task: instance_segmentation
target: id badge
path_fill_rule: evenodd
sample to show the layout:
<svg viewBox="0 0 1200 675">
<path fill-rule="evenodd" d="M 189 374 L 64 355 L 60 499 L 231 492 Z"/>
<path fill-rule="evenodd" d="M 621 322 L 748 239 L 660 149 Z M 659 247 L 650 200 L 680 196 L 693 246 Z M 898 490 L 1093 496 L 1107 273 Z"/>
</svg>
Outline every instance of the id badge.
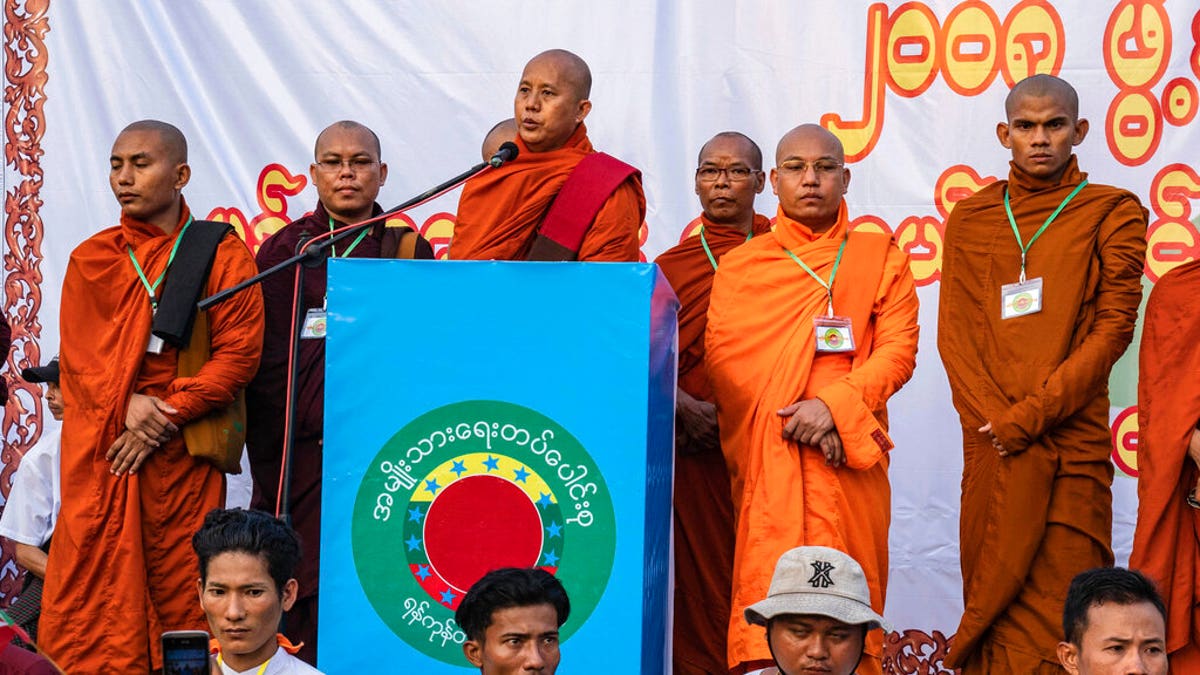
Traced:
<svg viewBox="0 0 1200 675">
<path fill-rule="evenodd" d="M 1027 280 L 1023 282 L 1002 285 L 1002 319 L 1009 319 L 1036 313 L 1042 311 L 1043 289 L 1043 281 L 1040 277 Z"/>
<path fill-rule="evenodd" d="M 816 353 L 853 353 L 855 349 L 851 319 L 847 317 L 829 316 L 813 318 L 816 338 Z"/>
<path fill-rule="evenodd" d="M 151 333 L 147 347 L 146 352 L 152 354 L 161 354 L 165 346 L 165 341 L 161 338 Z"/>
<path fill-rule="evenodd" d="M 326 336 L 326 330 L 327 326 L 325 309 L 312 308 L 307 311 L 301 334 L 301 339 L 324 339 Z"/>
</svg>

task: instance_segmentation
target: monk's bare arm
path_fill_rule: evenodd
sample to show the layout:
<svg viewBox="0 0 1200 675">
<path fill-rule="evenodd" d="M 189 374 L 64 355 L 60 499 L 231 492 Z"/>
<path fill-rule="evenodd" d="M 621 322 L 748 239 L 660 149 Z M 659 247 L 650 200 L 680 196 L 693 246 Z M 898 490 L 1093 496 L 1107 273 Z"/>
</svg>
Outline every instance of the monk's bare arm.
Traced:
<svg viewBox="0 0 1200 675">
<path fill-rule="evenodd" d="M 1020 452 L 1040 436 L 1077 412 L 1104 392 L 1113 365 L 1124 352 L 1132 339 L 1142 294 L 1141 280 L 1145 258 L 1146 217 L 1144 211 L 1134 198 L 1127 197 L 1120 200 L 1102 223 L 1098 238 L 1100 261 L 1100 277 L 1095 300 L 1095 317 L 1083 340 L 1054 371 L 1040 388 L 1012 406 L 993 421 L 994 433 L 1009 452 Z"/>
<path fill-rule="evenodd" d="M 582 241 L 578 257 L 580 261 L 637 262 L 640 255 L 640 229 L 644 215 L 644 202 L 639 189 L 628 179 L 618 188 L 599 211 L 592 225 Z"/>
<path fill-rule="evenodd" d="M 261 355 L 264 325 L 264 310 L 261 291 L 256 285 L 208 309 L 211 341 L 211 357 L 194 377 L 178 378 L 172 382 L 165 401 L 179 411 L 172 418 L 177 423 L 184 423 L 232 402 L 237 392 L 245 387 L 257 370 Z M 220 245 L 206 289 L 206 295 L 230 287 L 256 273 L 254 260 L 242 241 L 227 236 Z"/>
</svg>

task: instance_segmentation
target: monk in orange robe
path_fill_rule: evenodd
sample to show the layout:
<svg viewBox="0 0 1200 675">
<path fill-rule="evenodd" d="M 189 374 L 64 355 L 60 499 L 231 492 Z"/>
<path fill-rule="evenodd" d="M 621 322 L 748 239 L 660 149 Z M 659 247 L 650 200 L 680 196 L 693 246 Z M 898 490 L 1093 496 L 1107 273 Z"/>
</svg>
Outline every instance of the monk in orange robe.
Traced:
<svg viewBox="0 0 1200 675">
<path fill-rule="evenodd" d="M 770 220 L 754 212 L 754 198 L 765 186 L 761 151 L 751 139 L 737 132 L 724 132 L 710 139 L 700 151 L 694 187 L 702 205 L 701 231 L 665 252 L 655 260 L 679 298 L 679 350 L 674 483 L 674 540 L 675 590 L 673 620 L 673 667 L 675 675 L 702 675 L 725 672 L 734 533 L 729 477 L 719 443 L 716 412 L 704 362 L 704 335 L 714 274 L 723 255 L 753 237 L 770 232 Z"/>
<path fill-rule="evenodd" d="M 1138 408 L 1138 520 L 1129 564 L 1154 580 L 1162 592 L 1167 611 L 1167 649 L 1172 673 L 1200 673 L 1200 503 L 1197 496 L 1200 479 L 1200 391 L 1194 377 L 1200 370 L 1200 324 L 1196 312 L 1196 299 L 1200 294 L 1200 260 L 1173 269 L 1156 283 L 1146 307 L 1140 354 Z"/>
<path fill-rule="evenodd" d="M 500 168 L 483 173 L 468 181 L 460 198 L 449 258 L 455 260 L 522 260 L 526 259 L 635 262 L 639 260 L 639 230 L 647 210 L 639 172 L 607 155 L 587 160 L 588 168 L 602 167 L 588 172 L 580 164 L 595 153 L 583 122 L 590 111 L 591 74 L 585 61 L 565 50 L 550 50 L 535 57 L 525 66 L 514 102 L 514 115 L 518 128 L 518 157 Z M 535 244 L 547 224 L 552 208 L 562 215 L 576 235 L 574 242 L 550 244 L 559 257 L 544 257 L 542 247 Z M 557 199 L 560 193 L 574 197 L 594 189 L 604 193 L 589 201 L 585 198 Z"/>
<path fill-rule="evenodd" d="M 938 344 L 962 427 L 964 454 L 960 524 L 960 549 L 965 609 L 945 664 L 969 674 L 1062 673 L 1056 654 L 1064 600 L 1071 579 L 1082 570 L 1111 564 L 1111 449 L 1107 384 L 1111 368 L 1131 341 L 1141 295 L 1145 245 L 1145 211 L 1132 193 L 1087 182 L 1071 150 L 1085 138 L 1088 122 L 1078 117 L 1078 99 L 1071 85 L 1053 76 L 1038 75 L 1016 84 L 1006 100 L 1007 121 L 997 125 L 998 140 L 1012 152 L 1010 175 L 955 206 L 946 227 L 940 301 Z"/>
<path fill-rule="evenodd" d="M 65 277 L 61 305 L 61 387 L 66 402 L 61 455 L 62 504 L 48 561 L 39 637 L 46 652 L 69 673 L 146 673 L 163 666 L 158 636 L 165 630 L 206 629 L 205 617 L 195 598 L 197 561 L 189 542 L 208 511 L 221 505 L 224 480 L 219 468 L 189 455 L 180 434 L 185 423 L 230 404 L 256 371 L 261 349 L 264 310 L 258 288 L 247 290 L 208 310 L 211 357 L 194 377 L 177 377 L 177 348 L 151 343 L 152 306 L 162 295 L 158 279 L 169 278 L 175 244 L 192 219 L 180 192 L 190 177 L 185 140 L 177 128 L 162 122 L 144 121 L 131 124 L 116 138 L 111 155 L 110 185 L 121 206 L 120 224 L 93 235 L 73 250 Z M 219 244 L 204 291 L 207 296 L 255 274 L 254 260 L 242 241 L 227 235 Z"/>
<path fill-rule="evenodd" d="M 717 408 L 721 442 L 730 475 L 736 532 L 727 665 L 737 674 L 774 665 L 761 628 L 746 624 L 743 609 L 767 596 L 775 562 L 786 550 L 803 545 L 823 545 L 844 551 L 863 564 L 874 610 L 882 613 L 887 582 L 890 497 L 886 401 L 913 375 L 918 337 L 918 301 L 908 259 L 885 234 L 850 231 L 844 198 L 850 175 L 839 139 L 817 125 L 804 125 L 790 131 L 780 142 L 770 180 L 780 203 L 774 231 L 756 237 L 723 256 L 713 284 L 706 337 L 706 360 Z M 870 631 L 859 674 L 881 674 L 882 631 Z"/>
</svg>

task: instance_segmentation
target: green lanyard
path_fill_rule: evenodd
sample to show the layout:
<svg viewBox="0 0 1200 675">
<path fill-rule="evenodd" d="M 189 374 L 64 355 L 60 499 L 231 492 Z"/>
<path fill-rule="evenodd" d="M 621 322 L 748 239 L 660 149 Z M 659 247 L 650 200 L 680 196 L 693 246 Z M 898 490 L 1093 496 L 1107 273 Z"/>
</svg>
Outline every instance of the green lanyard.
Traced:
<svg viewBox="0 0 1200 675">
<path fill-rule="evenodd" d="M 351 253 L 363 239 L 371 228 L 365 228 L 361 232 L 346 251 L 341 258 L 349 257 Z M 329 218 L 329 226 L 331 234 L 336 229 L 334 220 L 331 215 Z M 331 253 L 333 257 L 338 257 L 335 246 L 331 244 Z"/>
<path fill-rule="evenodd" d="M 189 216 L 188 220 L 178 234 L 171 250 L 166 267 L 153 284 L 149 282 L 131 247 L 127 243 L 127 252 L 138 275 L 149 296 L 153 312 L 157 310 L 158 301 L 156 294 L 157 289 L 163 280 L 175 256 L 185 232 L 193 221 L 193 217 Z"/>
<path fill-rule="evenodd" d="M 715 273 L 716 269 L 717 271 L 718 264 L 708 244 L 704 235 L 705 228 L 701 224 L 699 235 L 703 248 Z M 747 236 L 745 241 L 749 242 L 753 235 L 753 230 Z"/>
<path fill-rule="evenodd" d="M 1019 283 L 1024 283 L 1026 279 L 1026 261 L 1027 253 L 1035 242 L 1045 231 L 1067 205 L 1089 182 L 1085 179 L 1064 199 L 1032 237 L 1028 244 L 1023 243 L 1015 218 L 1010 205 L 1009 192 L 1006 186 L 1004 194 L 1004 205 L 1007 217 L 1021 251 L 1021 266 Z"/>
<path fill-rule="evenodd" d="M 833 317 L 832 287 L 848 240 L 848 235 L 841 242 L 828 282 L 822 279 L 802 260 L 789 250 L 784 248 L 785 252 L 806 272 L 824 288 L 826 289 L 828 298 L 828 316 Z"/>
<path fill-rule="evenodd" d="M 260 666 L 257 670 L 255 675 L 262 675 L 264 674 L 270 662 L 271 658 L 268 658 L 268 660 L 262 664 Z M 221 655 L 219 653 L 217 656 L 218 667 L 223 667 L 224 663 Z"/>
</svg>

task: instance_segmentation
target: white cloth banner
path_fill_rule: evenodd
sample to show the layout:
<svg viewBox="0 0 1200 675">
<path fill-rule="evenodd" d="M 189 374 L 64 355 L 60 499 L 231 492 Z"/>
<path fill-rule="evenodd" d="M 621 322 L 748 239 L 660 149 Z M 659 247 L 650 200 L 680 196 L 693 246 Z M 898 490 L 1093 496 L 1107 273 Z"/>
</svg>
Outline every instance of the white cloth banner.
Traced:
<svg viewBox="0 0 1200 675">
<path fill-rule="evenodd" d="M 700 210 L 693 189 L 694 161 L 701 144 L 719 130 L 740 130 L 760 142 L 771 166 L 776 140 L 798 123 L 819 121 L 844 139 L 853 177 L 848 196 L 851 215 L 890 230 L 909 253 L 920 288 L 922 335 L 916 376 L 892 402 L 894 496 L 887 617 L 900 632 L 892 651 L 926 663 L 955 628 L 961 607 L 957 525 L 961 455 L 958 425 L 935 345 L 941 230 L 954 202 L 1008 171 L 1008 156 L 994 136 L 1009 85 L 1033 72 L 1054 72 L 1076 85 L 1092 131 L 1077 153 L 1091 180 L 1132 189 L 1151 212 L 1147 289 L 1165 270 L 1200 253 L 1192 209 L 1200 194 L 1196 169 L 1200 15 L 1197 1 L 1074 1 L 781 2 L 508 0 L 483 3 L 395 1 L 325 2 L 7 0 L 6 23 L 6 307 L 17 342 L 9 367 L 46 360 L 57 350 L 58 296 L 69 251 L 89 234 L 117 222 L 118 207 L 109 190 L 104 160 L 118 131 L 131 121 L 151 117 L 175 123 L 188 137 L 193 178 L 185 193 L 194 213 L 233 222 L 252 246 L 317 203 L 307 175 L 315 136 L 326 124 L 345 118 L 361 121 L 379 133 L 391 174 L 379 201 L 387 208 L 479 162 L 481 137 L 495 122 L 512 115 L 512 100 L 523 64 L 541 50 L 563 46 L 588 61 L 594 77 L 588 126 L 594 145 L 643 171 L 648 205 L 644 254 L 650 259 L 673 244 Z M 1112 378 L 1113 417 L 1117 422 L 1114 543 L 1119 563 L 1128 557 L 1136 508 L 1135 342 Z M 4 479 L 41 428 L 37 388 L 21 388 L 9 404 Z M 451 234 L 457 191 L 408 216 L 441 250 Z M 758 211 L 773 217 L 777 203 L 769 193 L 759 198 Z M 0 592 L 12 591 L 13 564 L 6 560 Z M 435 304 L 438 289 L 411 290 Z"/>
</svg>

